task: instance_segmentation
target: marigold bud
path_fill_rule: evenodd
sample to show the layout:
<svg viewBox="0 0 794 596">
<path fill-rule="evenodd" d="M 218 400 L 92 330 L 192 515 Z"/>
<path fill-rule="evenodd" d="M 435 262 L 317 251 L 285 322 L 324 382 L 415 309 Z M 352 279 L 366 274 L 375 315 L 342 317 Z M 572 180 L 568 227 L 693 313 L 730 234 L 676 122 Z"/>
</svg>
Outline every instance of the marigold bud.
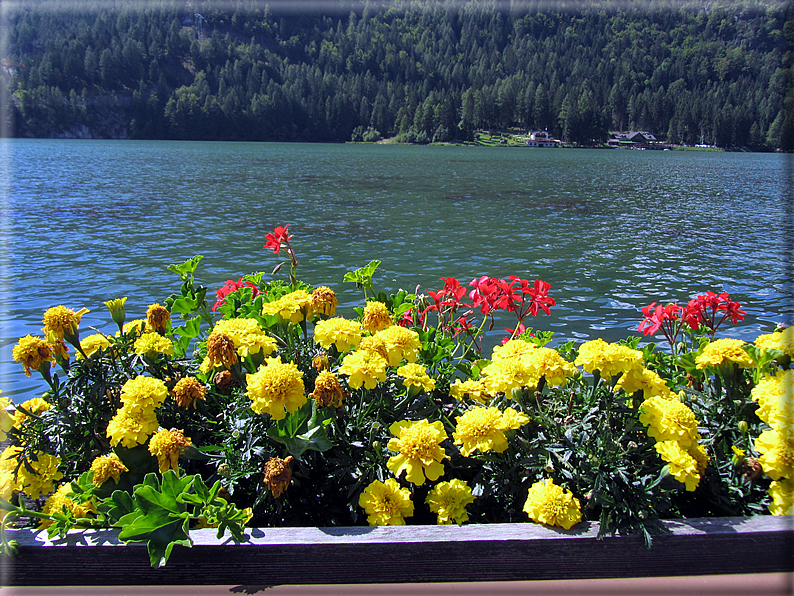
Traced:
<svg viewBox="0 0 794 596">
<path fill-rule="evenodd" d="M 746 434 L 748 431 L 748 423 L 744 420 L 742 420 L 737 423 L 738 430 L 743 434 Z"/>
</svg>

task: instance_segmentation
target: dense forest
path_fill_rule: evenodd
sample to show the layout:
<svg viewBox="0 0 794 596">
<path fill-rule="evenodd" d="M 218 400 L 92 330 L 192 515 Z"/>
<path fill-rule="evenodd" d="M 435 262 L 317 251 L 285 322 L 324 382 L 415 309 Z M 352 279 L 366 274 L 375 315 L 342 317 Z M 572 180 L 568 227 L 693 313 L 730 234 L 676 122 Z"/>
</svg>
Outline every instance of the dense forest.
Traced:
<svg viewBox="0 0 794 596">
<path fill-rule="evenodd" d="M 111 0 L 95 4 L 43 0 L 5 12 L 2 64 L 6 126 L 15 136 L 173 139 L 315 141 L 376 140 L 389 137 L 416 143 L 470 140 L 475 129 L 542 129 L 572 144 L 595 145 L 606 141 L 609 131 L 646 130 L 671 143 L 704 144 L 760 150 L 791 150 L 794 145 L 794 14 L 789 4 L 764 2 L 727 3 L 587 2 L 574 11 L 563 5 L 510 2 L 422 0 L 386 2 L 330 2 L 309 4 L 311 11 L 270 6 L 251 0 L 219 4 L 197 0 L 167 0 L 134 4 Z"/>
</svg>

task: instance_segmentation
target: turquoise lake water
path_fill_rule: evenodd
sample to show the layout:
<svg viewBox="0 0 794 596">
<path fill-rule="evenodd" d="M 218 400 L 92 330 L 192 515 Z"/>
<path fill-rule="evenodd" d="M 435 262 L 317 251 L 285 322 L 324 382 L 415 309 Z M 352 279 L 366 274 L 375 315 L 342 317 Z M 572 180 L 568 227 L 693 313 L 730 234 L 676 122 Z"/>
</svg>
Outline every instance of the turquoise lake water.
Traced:
<svg viewBox="0 0 794 596">
<path fill-rule="evenodd" d="M 40 333 L 42 311 L 57 304 L 90 309 L 80 328 L 114 329 L 102 301 L 126 295 L 129 318 L 143 316 L 147 306 L 178 290 L 178 278 L 165 267 L 201 253 L 198 280 L 213 289 L 250 271 L 271 271 L 280 259 L 262 246 L 273 227 L 289 223 L 299 261 L 299 277 L 313 285 L 331 285 L 339 295 L 342 314 L 352 315 L 364 295 L 342 280 L 344 273 L 376 259 L 384 261 L 375 277 L 376 290 L 439 290 L 448 275 L 466 282 L 482 275 L 539 278 L 549 282 L 558 307 L 532 321 L 536 328 L 555 331 L 555 342 L 601 338 L 612 341 L 636 332 L 646 303 L 686 300 L 707 290 L 729 292 L 748 312 L 746 320 L 717 334 L 751 340 L 794 316 L 791 255 L 793 212 L 789 155 L 740 153 L 413 146 L 49 140 L 0 141 L 3 168 L 0 261 L 0 391 L 17 401 L 40 394 L 44 387 L 37 378 L 27 379 L 10 353 L 19 336 Z M 514 322 L 505 317 L 486 338 L 493 345 Z"/>
</svg>

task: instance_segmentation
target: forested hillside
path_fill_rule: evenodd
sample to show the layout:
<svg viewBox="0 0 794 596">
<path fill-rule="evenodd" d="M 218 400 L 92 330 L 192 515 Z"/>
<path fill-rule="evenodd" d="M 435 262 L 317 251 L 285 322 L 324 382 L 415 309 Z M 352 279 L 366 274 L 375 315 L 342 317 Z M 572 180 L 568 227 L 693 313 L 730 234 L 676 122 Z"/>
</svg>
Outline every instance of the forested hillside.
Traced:
<svg viewBox="0 0 794 596">
<path fill-rule="evenodd" d="M 651 3 L 644 1 L 586 3 L 586 10 L 536 9 L 525 3 L 419 1 L 382 3 L 326 3 L 327 10 L 283 11 L 253 1 L 221 4 L 193 0 L 150 2 L 131 9 L 111 0 L 82 9 L 73 2 L 41 2 L 6 14 L 2 77 L 10 98 L 7 114 L 15 136 L 74 136 L 187 139 L 345 141 L 397 136 L 408 142 L 467 140 L 477 128 L 544 129 L 568 142 L 590 145 L 605 141 L 609 130 L 647 130 L 672 143 L 703 143 L 760 150 L 792 149 L 794 119 L 794 25 L 791 8 L 781 3 Z"/>
</svg>

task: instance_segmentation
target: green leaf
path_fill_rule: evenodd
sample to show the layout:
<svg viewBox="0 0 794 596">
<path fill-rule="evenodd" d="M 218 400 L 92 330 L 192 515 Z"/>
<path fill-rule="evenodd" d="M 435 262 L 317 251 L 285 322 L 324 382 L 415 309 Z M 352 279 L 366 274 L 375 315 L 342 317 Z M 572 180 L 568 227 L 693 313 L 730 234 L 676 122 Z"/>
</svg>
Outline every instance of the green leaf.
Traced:
<svg viewBox="0 0 794 596">
<path fill-rule="evenodd" d="M 172 333 L 188 338 L 195 338 L 199 336 L 200 332 L 201 316 L 197 316 L 187 320 L 183 326 L 172 328 Z"/>
<path fill-rule="evenodd" d="M 359 287 L 364 287 L 372 291 L 372 278 L 375 271 L 382 262 L 378 260 L 373 260 L 367 265 L 354 271 L 345 273 L 343 278 L 343 282 L 348 282 L 355 283 Z"/>
<path fill-rule="evenodd" d="M 187 260 L 181 264 L 173 264 L 168 266 L 167 269 L 179 275 L 182 280 L 183 281 L 192 283 L 193 279 L 193 275 L 199 263 L 204 258 L 200 255 L 197 255 L 192 258 Z"/>
<path fill-rule="evenodd" d="M 323 452 L 333 447 L 332 441 L 328 438 L 326 426 L 327 422 L 320 411 L 316 407 L 316 402 L 311 401 L 293 415 L 292 425 L 302 418 L 303 422 L 296 429 L 280 427 L 276 425 L 268 429 L 267 436 L 276 441 L 285 445 L 290 455 L 297 458 L 308 450 Z M 307 412 L 312 412 L 311 417 L 306 416 Z"/>
<path fill-rule="evenodd" d="M 187 297 L 188 296 L 182 296 L 174 299 L 173 303 L 170 306 L 170 310 L 172 314 L 189 314 L 195 312 L 198 308 L 199 304 L 199 300 Z"/>
</svg>

